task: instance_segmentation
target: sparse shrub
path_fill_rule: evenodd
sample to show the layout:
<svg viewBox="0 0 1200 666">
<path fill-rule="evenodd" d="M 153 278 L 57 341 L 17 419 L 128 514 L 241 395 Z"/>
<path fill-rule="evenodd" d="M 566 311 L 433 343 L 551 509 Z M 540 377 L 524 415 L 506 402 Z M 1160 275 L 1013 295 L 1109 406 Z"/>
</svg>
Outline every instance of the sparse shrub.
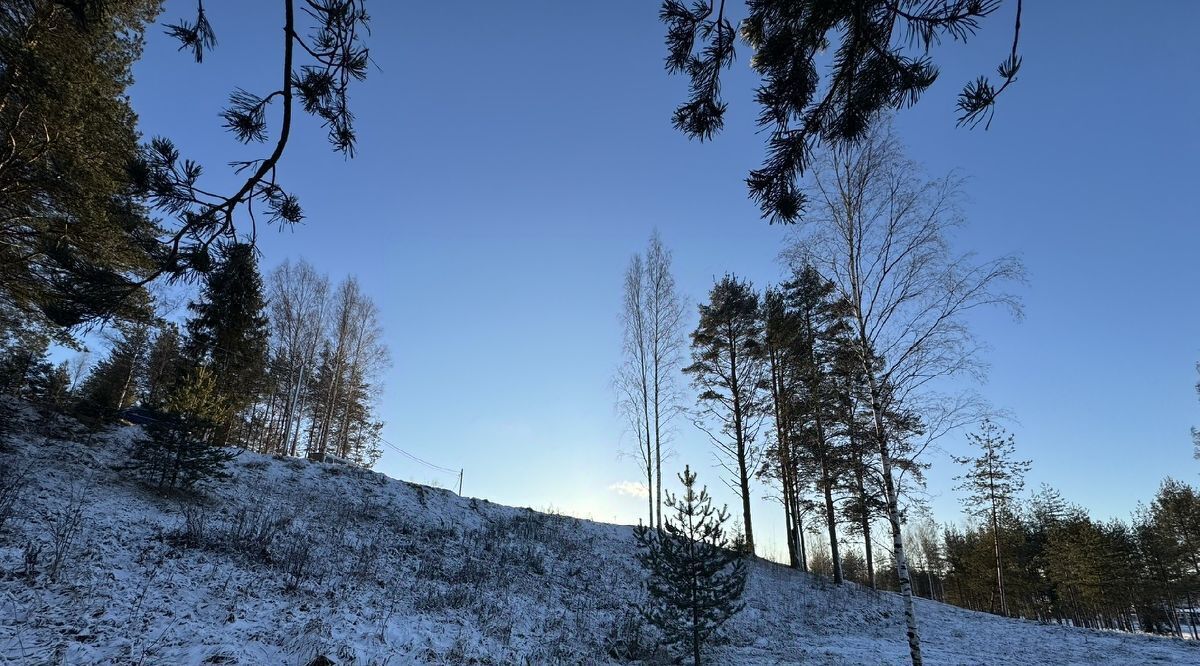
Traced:
<svg viewBox="0 0 1200 666">
<path fill-rule="evenodd" d="M 6 466 L 0 470 L 0 533 L 2 533 L 7 522 L 14 516 L 20 500 L 28 484 L 28 471 L 26 467 L 17 468 Z"/>
<path fill-rule="evenodd" d="M 27 580 L 31 580 L 35 577 L 42 547 L 41 543 L 34 540 L 28 540 L 23 551 L 24 576 Z"/>
<path fill-rule="evenodd" d="M 609 625 L 602 639 L 605 652 L 609 657 L 622 662 L 643 661 L 653 654 L 654 646 L 645 630 L 645 622 L 635 613 L 626 611 L 615 617 Z"/>
<path fill-rule="evenodd" d="M 432 613 L 465 608 L 475 600 L 476 594 L 471 586 L 459 584 L 449 585 L 426 585 L 417 591 L 414 601 L 414 607 L 419 611 Z"/>
<path fill-rule="evenodd" d="M 205 507 L 197 503 L 184 502 L 181 506 L 182 523 L 173 536 L 174 540 L 181 545 L 192 547 L 208 545 L 210 539 L 208 521 L 208 513 Z"/>
<path fill-rule="evenodd" d="M 276 505 L 268 504 L 239 508 L 225 527 L 224 541 L 231 548 L 262 561 L 271 561 L 271 552 L 277 538 L 288 530 L 292 523 L 292 518 L 288 516 Z"/>
<path fill-rule="evenodd" d="M 309 574 L 312 562 L 312 546 L 308 540 L 296 534 L 296 538 L 287 539 L 278 558 L 280 566 L 286 576 L 286 590 L 291 591 L 296 590 Z"/>
<path fill-rule="evenodd" d="M 76 540 L 81 531 L 83 523 L 83 511 L 85 503 L 85 492 L 76 488 L 72 493 L 67 506 L 55 516 L 50 525 L 50 561 L 46 571 L 51 581 L 57 581 L 58 577 L 73 551 Z"/>
</svg>

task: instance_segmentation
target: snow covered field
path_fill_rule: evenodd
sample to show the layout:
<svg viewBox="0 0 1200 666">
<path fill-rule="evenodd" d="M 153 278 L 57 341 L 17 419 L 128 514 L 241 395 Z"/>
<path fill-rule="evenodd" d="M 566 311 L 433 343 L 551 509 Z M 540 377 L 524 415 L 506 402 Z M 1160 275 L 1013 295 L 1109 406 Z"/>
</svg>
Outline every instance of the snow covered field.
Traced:
<svg viewBox="0 0 1200 666">
<path fill-rule="evenodd" d="M 470 664 L 623 663 L 645 655 L 629 605 L 640 594 L 631 528 L 505 507 L 343 466 L 243 453 L 232 465 L 233 479 L 211 486 L 202 502 L 157 496 L 121 473 L 129 440 L 139 432 L 131 426 L 99 437 L 16 435 L 0 456 L 0 466 L 29 471 L 23 503 L 0 537 L 0 664 L 307 664 L 320 654 L 338 664 Z M 712 649 L 712 664 L 902 664 L 908 659 L 898 596 L 847 585 L 841 588 L 768 562 L 751 565 L 745 610 L 728 625 L 728 644 Z M 921 600 L 918 606 L 928 664 L 1129 664 L 1200 663 L 1200 647 L 1191 641 L 1083 630 L 1010 620 Z M 56 581 L 50 578 L 56 531 L 69 537 L 73 509 L 79 509 L 80 530 L 66 545 Z M 26 577 L 28 543 L 40 544 L 33 581 Z"/>
</svg>

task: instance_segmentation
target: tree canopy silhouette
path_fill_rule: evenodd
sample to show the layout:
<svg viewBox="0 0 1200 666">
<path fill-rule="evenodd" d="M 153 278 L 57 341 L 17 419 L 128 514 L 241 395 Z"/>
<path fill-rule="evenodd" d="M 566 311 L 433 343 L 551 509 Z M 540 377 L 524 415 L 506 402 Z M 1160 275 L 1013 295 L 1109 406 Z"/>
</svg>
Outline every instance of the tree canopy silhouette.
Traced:
<svg viewBox="0 0 1200 666">
<path fill-rule="evenodd" d="M 982 21 L 999 10 L 1002 0 L 747 0 L 748 15 L 735 26 L 728 13 L 725 0 L 663 0 L 659 18 L 666 24 L 667 72 L 686 75 L 690 81 L 689 98 L 676 109 L 672 124 L 690 138 L 707 141 L 723 129 L 727 104 L 721 94 L 721 72 L 733 64 L 738 33 L 754 53 L 750 64 L 761 78 L 755 97 L 761 109 L 757 122 L 767 133 L 766 161 L 746 178 L 750 195 L 770 222 L 794 223 L 802 216 L 806 199 L 795 181 L 807 171 L 815 148 L 858 141 L 885 110 L 913 106 L 938 77 L 938 69 L 929 55 L 930 47 L 945 40 L 964 42 L 978 31 Z M 983 75 L 965 85 L 958 97 L 959 126 L 989 125 L 997 98 L 1016 78 L 1022 62 L 1018 50 L 1023 0 L 1016 0 L 1012 48 L 998 68 L 999 84 Z M 830 60 L 823 83 L 820 67 L 823 60 Z"/>
</svg>

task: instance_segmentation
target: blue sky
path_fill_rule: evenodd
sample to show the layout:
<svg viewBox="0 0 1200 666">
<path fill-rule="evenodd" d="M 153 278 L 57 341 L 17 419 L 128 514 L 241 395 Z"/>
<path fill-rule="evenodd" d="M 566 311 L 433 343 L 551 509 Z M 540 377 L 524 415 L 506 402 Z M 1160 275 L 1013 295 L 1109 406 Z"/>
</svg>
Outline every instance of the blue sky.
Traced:
<svg viewBox="0 0 1200 666">
<path fill-rule="evenodd" d="M 301 255 L 335 278 L 354 273 L 380 305 L 393 358 L 381 407 L 387 440 L 440 465 L 465 469 L 465 493 L 503 503 L 555 508 L 603 520 L 636 521 L 643 501 L 613 493 L 611 484 L 638 478 L 634 462 L 617 456 L 624 440 L 609 381 L 619 358 L 620 282 L 627 261 L 656 227 L 675 254 L 678 283 L 693 303 L 702 299 L 716 276 L 732 270 L 762 285 L 781 277 L 776 257 L 790 230 L 760 221 L 741 180 L 762 158 L 746 46 L 725 79 L 728 130 L 708 145 L 690 142 L 669 127 L 670 112 L 686 93 L 685 82 L 662 71 L 663 33 L 654 2 L 371 3 L 373 70 L 352 96 L 360 140 L 358 158 L 347 162 L 324 145 L 324 132 L 310 120 L 299 122 L 281 168 L 281 180 L 301 197 L 308 222 L 292 231 L 260 230 L 264 268 Z M 1018 253 L 1029 269 L 1024 321 L 984 315 L 975 323 L 993 368 L 983 392 L 996 406 L 1012 411 L 1019 452 L 1034 461 L 1030 487 L 1046 481 L 1102 516 L 1125 515 L 1168 474 L 1196 481 L 1187 428 L 1200 422 L 1193 365 L 1200 357 L 1197 179 L 1200 169 L 1198 3 L 1167 2 L 1154 12 L 1130 12 L 1124 3 L 1026 3 L 1022 32 L 1024 65 L 1020 79 L 1002 98 L 990 131 L 955 129 L 954 96 L 966 80 L 993 71 L 1009 47 L 1011 2 L 969 43 L 935 50 L 943 75 L 917 107 L 900 113 L 896 124 L 912 155 L 936 175 L 955 168 L 968 175 L 968 227 L 955 242 L 984 256 Z M 215 184 L 228 181 L 220 165 L 245 153 L 220 127 L 218 111 L 233 86 L 267 91 L 277 78 L 278 3 L 206 2 L 220 45 L 198 66 L 154 28 L 131 95 L 145 134 L 174 137 L 184 154 L 207 164 Z M 673 467 L 691 464 L 722 501 L 730 502 L 703 436 L 681 421 Z M 929 491 L 939 519 L 959 519 L 946 453 L 933 452 Z M 781 515 L 774 504 L 755 506 L 760 544 L 782 551 Z M 388 451 L 378 467 L 401 478 L 455 484 Z M 190 16 L 191 0 L 168 0 L 164 22 Z M 948 452 L 964 453 L 962 436 L 945 441 Z"/>
</svg>

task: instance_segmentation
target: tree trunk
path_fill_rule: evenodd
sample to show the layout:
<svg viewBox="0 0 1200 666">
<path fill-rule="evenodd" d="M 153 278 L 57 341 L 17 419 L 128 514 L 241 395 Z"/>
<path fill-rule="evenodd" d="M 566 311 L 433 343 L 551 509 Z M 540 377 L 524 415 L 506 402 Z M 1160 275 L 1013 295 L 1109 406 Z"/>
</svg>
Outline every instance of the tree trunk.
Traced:
<svg viewBox="0 0 1200 666">
<path fill-rule="evenodd" d="M 833 569 L 833 583 L 840 585 L 843 581 L 843 577 L 838 544 L 837 540 L 835 508 L 832 495 L 832 480 L 830 476 L 827 462 L 824 455 L 821 466 L 822 482 L 826 511 L 826 519 L 829 536 Z"/>
<path fill-rule="evenodd" d="M 893 476 L 891 458 L 887 438 L 887 432 L 883 420 L 881 392 L 869 362 L 864 357 L 864 365 L 871 395 L 871 403 L 880 455 L 889 522 L 891 527 L 893 542 L 893 549 L 900 591 L 903 601 L 907 636 L 912 666 L 923 666 L 923 661 L 920 644 L 919 628 L 916 615 L 911 582 L 903 539 L 898 503 L 898 497 Z"/>
<path fill-rule="evenodd" d="M 745 538 L 745 545 L 747 554 L 753 555 L 755 551 L 750 504 L 749 479 L 747 465 L 747 456 L 743 408 L 741 403 L 740 388 L 737 375 L 737 337 L 729 334 L 728 340 L 730 359 L 730 386 L 733 402 L 733 414 L 741 496 L 743 513 L 743 523 Z"/>
<path fill-rule="evenodd" d="M 861 505 L 861 529 L 863 534 L 868 585 L 872 589 L 876 589 L 875 575 L 873 559 L 873 551 L 868 500 L 866 493 L 861 460 L 855 471 L 857 491 Z"/>
</svg>

